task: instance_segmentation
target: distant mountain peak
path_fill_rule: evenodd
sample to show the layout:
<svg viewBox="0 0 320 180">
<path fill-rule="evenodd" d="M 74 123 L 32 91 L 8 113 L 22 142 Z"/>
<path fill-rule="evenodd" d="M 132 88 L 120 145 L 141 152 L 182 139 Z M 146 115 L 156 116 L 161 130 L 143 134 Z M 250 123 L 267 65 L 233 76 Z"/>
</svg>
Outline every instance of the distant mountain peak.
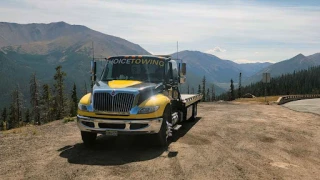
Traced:
<svg viewBox="0 0 320 180">
<path fill-rule="evenodd" d="M 92 40 L 95 44 L 95 55 L 107 56 L 119 54 L 150 54 L 138 45 L 117 37 L 101 33 L 88 28 L 88 27 L 81 25 L 71 25 L 63 21 L 46 23 L 34 23 L 26 24 L 6 23 L 0 24 L 0 48 L 10 47 L 14 50 L 21 53 L 37 54 L 46 55 L 57 50 L 65 51 L 65 50 L 87 54 L 90 54 L 91 44 Z"/>
<path fill-rule="evenodd" d="M 63 21 L 58 21 L 60 22 L 53 22 L 49 24 L 54 25 L 60 26 L 71 25 Z"/>
<path fill-rule="evenodd" d="M 301 53 L 300 53 L 294 57 L 292 57 L 296 59 L 297 58 L 302 59 L 300 58 L 305 58 L 307 56 L 305 56 Z"/>
<path fill-rule="evenodd" d="M 216 59 L 223 60 L 218 57 L 212 54 L 210 54 L 203 52 L 195 50 L 183 50 L 178 52 L 179 54 L 179 55 L 181 54 L 188 55 L 203 56 L 212 57 Z M 171 55 L 174 57 L 176 57 L 177 53 L 177 52 L 176 52 Z"/>
</svg>

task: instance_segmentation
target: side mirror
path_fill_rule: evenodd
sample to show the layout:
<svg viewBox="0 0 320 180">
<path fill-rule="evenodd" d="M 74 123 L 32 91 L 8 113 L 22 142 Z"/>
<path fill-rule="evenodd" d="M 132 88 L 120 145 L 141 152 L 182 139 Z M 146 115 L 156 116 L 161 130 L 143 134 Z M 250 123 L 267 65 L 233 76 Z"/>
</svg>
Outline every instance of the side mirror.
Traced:
<svg viewBox="0 0 320 180">
<path fill-rule="evenodd" d="M 182 64 L 180 72 L 180 76 L 185 76 L 186 74 L 186 63 L 182 63 Z"/>
<path fill-rule="evenodd" d="M 96 62 L 95 61 L 91 61 L 91 81 L 96 81 Z"/>
</svg>

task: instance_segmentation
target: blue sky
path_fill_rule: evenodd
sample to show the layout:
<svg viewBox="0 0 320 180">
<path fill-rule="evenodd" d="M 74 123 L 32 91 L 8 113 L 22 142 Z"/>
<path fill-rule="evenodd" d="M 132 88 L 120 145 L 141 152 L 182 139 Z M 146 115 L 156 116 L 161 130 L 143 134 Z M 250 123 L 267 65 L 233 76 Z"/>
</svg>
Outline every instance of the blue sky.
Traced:
<svg viewBox="0 0 320 180">
<path fill-rule="evenodd" d="M 130 0 L 119 1 L 115 0 L 57 0 L 53 1 L 35 0 L 0 0 L 0 21 L 22 23 L 45 23 L 63 21 L 72 24 L 80 24 L 101 32 L 123 38 L 140 45 L 147 50 L 155 54 L 168 54 L 176 51 L 176 41 L 179 41 L 179 50 L 196 50 L 213 54 L 221 58 L 241 62 L 276 62 L 290 58 L 299 53 L 309 55 L 320 52 L 320 1 L 316 0 L 263 0 L 210 0 L 202 1 L 188 0 L 184 1 L 172 0 L 152 1 L 140 0 L 136 1 Z"/>
</svg>

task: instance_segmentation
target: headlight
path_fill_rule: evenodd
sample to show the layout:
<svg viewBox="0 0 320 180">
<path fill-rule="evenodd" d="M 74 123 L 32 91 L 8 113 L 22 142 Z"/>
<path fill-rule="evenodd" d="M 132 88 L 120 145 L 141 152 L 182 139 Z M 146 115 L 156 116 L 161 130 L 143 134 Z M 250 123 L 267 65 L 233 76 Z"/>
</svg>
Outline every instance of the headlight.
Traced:
<svg viewBox="0 0 320 180">
<path fill-rule="evenodd" d="M 137 113 L 140 114 L 146 114 L 154 112 L 158 110 L 159 108 L 159 106 L 151 106 L 149 107 L 144 107 L 140 108 L 139 112 Z"/>
<path fill-rule="evenodd" d="M 78 109 L 82 111 L 88 111 L 88 110 L 87 106 L 79 103 L 78 105 Z"/>
</svg>

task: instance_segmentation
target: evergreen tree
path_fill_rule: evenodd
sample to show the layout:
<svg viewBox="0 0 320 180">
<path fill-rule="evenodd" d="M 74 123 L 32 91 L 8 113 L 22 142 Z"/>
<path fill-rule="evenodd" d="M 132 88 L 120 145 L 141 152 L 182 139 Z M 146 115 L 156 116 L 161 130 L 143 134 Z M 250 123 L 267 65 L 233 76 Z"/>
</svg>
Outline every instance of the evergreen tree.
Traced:
<svg viewBox="0 0 320 180">
<path fill-rule="evenodd" d="M 191 93 L 194 94 L 195 93 L 194 88 L 193 86 L 191 89 Z"/>
<path fill-rule="evenodd" d="M 31 100 L 30 100 L 32 107 L 32 114 L 34 122 L 37 122 L 35 123 L 40 124 L 40 113 L 41 115 L 40 108 L 40 102 L 39 85 L 37 78 L 36 80 L 36 75 L 34 72 L 31 77 L 30 84 L 30 88 Z M 29 110 L 28 111 L 29 113 Z"/>
<path fill-rule="evenodd" d="M 190 90 L 189 83 L 187 89 L 187 94 L 190 94 Z"/>
<path fill-rule="evenodd" d="M 241 98 L 242 97 L 242 93 L 240 92 L 242 92 L 241 87 L 242 89 L 241 84 L 241 79 L 242 81 L 241 77 L 242 79 L 242 74 L 240 71 L 239 78 L 239 83 L 238 94 L 238 98 Z"/>
<path fill-rule="evenodd" d="M 76 86 L 74 82 L 73 89 L 71 95 L 71 103 L 70 112 L 71 116 L 76 116 L 77 112 L 78 104 L 78 99 L 76 90 Z"/>
<path fill-rule="evenodd" d="M 38 122 L 40 125 L 41 121 L 45 123 L 45 122 L 49 122 L 49 121 L 53 120 L 53 116 L 52 115 L 54 111 L 53 110 L 52 101 L 52 97 L 50 92 L 51 92 L 50 88 L 48 84 L 44 84 L 42 87 L 42 91 L 40 100 L 41 104 L 41 113 L 42 111 L 41 119 L 43 119 L 39 122 Z"/>
<path fill-rule="evenodd" d="M 13 103 L 11 103 L 9 109 L 9 116 L 6 126 L 6 130 L 8 130 L 12 128 L 14 128 L 14 122 L 16 121 L 15 118 L 16 120 L 15 114 L 16 110 Z"/>
<path fill-rule="evenodd" d="M 202 92 L 203 96 L 202 101 L 205 101 L 206 99 L 206 91 L 205 93 L 206 87 L 206 79 L 204 75 L 202 82 Z"/>
<path fill-rule="evenodd" d="M 201 92 L 201 87 L 199 83 L 198 90 L 198 94 L 201 94 L 202 90 Z"/>
<path fill-rule="evenodd" d="M 1 121 L 2 119 L 1 127 L 4 127 L 5 125 L 6 122 L 7 124 L 7 110 L 8 109 L 4 108 L 1 114 Z"/>
<path fill-rule="evenodd" d="M 7 119 L 7 109 L 5 106 L 5 109 L 4 107 L 1 115 L 1 119 L 4 121 L 8 120 Z"/>
<path fill-rule="evenodd" d="M 66 101 L 64 95 L 64 79 L 66 75 L 66 73 L 62 71 L 62 65 L 61 67 L 60 65 L 55 68 L 56 69 L 56 73 L 54 76 L 55 83 L 54 86 L 55 89 L 54 90 L 55 93 L 54 98 L 55 118 L 58 119 L 59 119 L 63 118 L 66 112 L 65 113 Z"/>
<path fill-rule="evenodd" d="M 208 87 L 206 95 L 207 96 L 206 99 L 207 102 L 210 102 L 210 91 Z"/>
<path fill-rule="evenodd" d="M 230 100 L 235 100 L 235 96 L 234 89 L 233 81 L 231 78 L 230 91 Z"/>
<path fill-rule="evenodd" d="M 215 90 L 214 85 L 212 85 L 211 90 L 211 100 L 212 102 L 215 101 Z"/>
<path fill-rule="evenodd" d="M 17 89 L 13 90 L 12 95 L 12 101 L 10 109 L 10 117 L 11 123 L 10 127 L 13 128 L 19 127 L 21 122 L 22 122 L 22 112 L 23 106 L 22 95 L 19 89 L 19 86 L 17 86 Z"/>
<path fill-rule="evenodd" d="M 28 123 L 30 122 L 30 114 L 29 109 L 26 109 L 25 116 L 25 122 Z"/>
</svg>

